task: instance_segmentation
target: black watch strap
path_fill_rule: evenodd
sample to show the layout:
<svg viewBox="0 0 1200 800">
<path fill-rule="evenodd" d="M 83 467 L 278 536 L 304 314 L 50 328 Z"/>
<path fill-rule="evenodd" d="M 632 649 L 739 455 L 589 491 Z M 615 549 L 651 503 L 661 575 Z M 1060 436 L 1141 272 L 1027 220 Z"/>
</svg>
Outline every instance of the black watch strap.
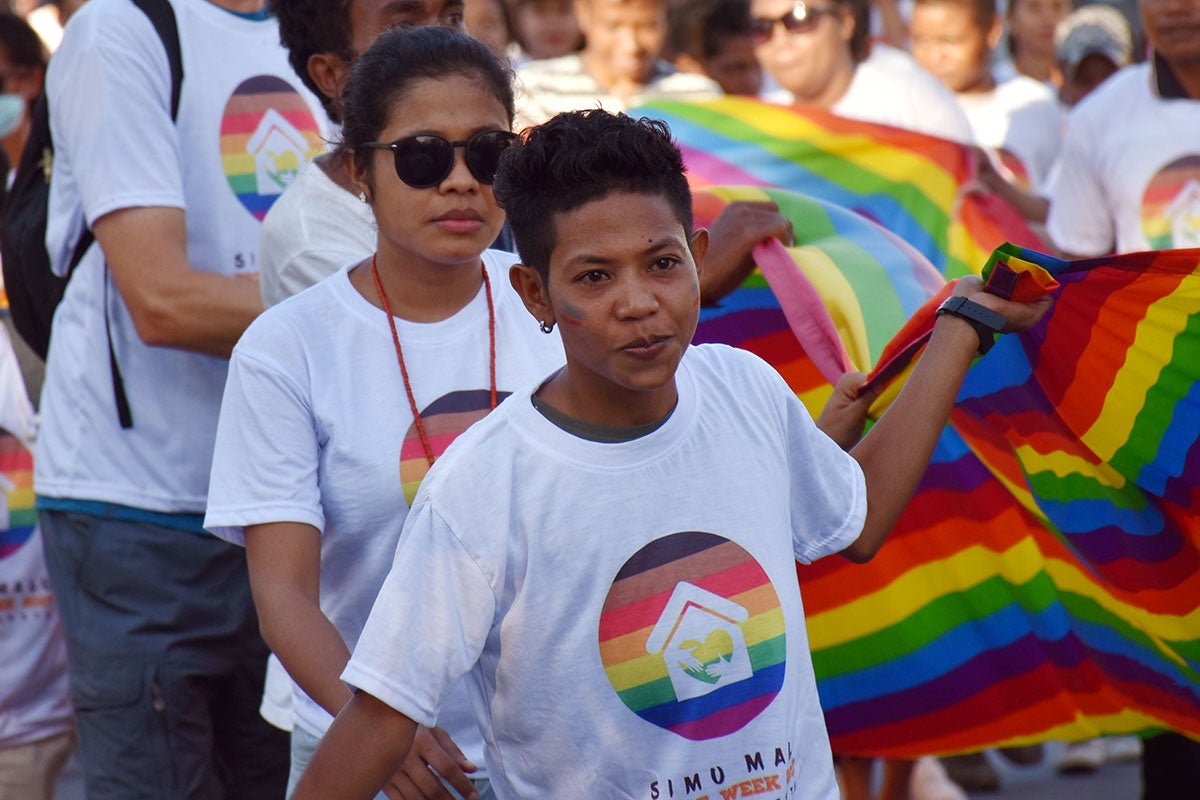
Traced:
<svg viewBox="0 0 1200 800">
<path fill-rule="evenodd" d="M 980 344 L 977 355 L 981 356 L 987 353 L 995 343 L 995 336 L 1002 331 L 1008 321 L 1005 316 L 970 300 L 962 296 L 953 296 L 942 302 L 937 311 L 937 315 L 948 314 L 964 319 L 974 328 L 979 338 Z"/>
</svg>

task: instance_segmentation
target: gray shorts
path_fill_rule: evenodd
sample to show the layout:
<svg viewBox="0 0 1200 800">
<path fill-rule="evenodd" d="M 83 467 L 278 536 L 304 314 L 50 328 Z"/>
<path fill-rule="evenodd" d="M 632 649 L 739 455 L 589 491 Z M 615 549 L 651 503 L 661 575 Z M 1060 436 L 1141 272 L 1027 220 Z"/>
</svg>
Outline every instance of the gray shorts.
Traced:
<svg viewBox="0 0 1200 800">
<path fill-rule="evenodd" d="M 185 532 L 145 522 L 131 522 L 77 513 L 45 511 L 39 513 L 48 569 L 67 640 L 71 689 L 88 800 L 283 800 L 288 772 L 288 735 L 267 724 L 258 714 L 268 651 L 258 632 L 243 549 L 210 536 Z"/>
</svg>

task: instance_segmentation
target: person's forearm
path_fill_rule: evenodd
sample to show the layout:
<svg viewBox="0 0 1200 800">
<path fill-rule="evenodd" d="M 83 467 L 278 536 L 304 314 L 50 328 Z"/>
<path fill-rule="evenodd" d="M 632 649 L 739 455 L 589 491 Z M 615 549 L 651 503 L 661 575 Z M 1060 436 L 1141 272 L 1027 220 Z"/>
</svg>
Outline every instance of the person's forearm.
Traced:
<svg viewBox="0 0 1200 800">
<path fill-rule="evenodd" d="M 194 270 L 165 291 L 145 301 L 134 318 L 135 327 L 141 339 L 148 345 L 175 348 L 228 358 L 246 328 L 263 310 L 258 281 L 252 278 L 238 278 Z"/>
<path fill-rule="evenodd" d="M 963 379 L 979 346 L 978 335 L 968 322 L 946 314 L 938 318 L 930 341 L 904 387 L 889 409 L 850 453 L 862 466 L 868 488 L 868 510 L 863 530 L 856 542 L 843 553 L 849 558 L 858 561 L 868 560 L 877 552 L 909 500 L 926 469 L 938 440 L 944 429 Z"/>
<path fill-rule="evenodd" d="M 135 207 L 116 210 L 95 221 L 93 228 L 116 285 L 129 312 L 139 338 L 148 345 L 174 348 L 227 357 L 247 326 L 263 310 L 256 273 L 236 277 L 194 268 L 188 260 L 186 215 L 182 209 L 166 207 Z"/>
<path fill-rule="evenodd" d="M 366 693 L 358 692 L 345 706 L 323 738 L 301 778 L 290 800 L 371 800 L 396 771 L 411 749 L 417 726 L 415 722 Z"/>
<path fill-rule="evenodd" d="M 295 681 L 306 694 L 335 717 L 352 695 L 340 678 L 351 654 L 341 635 L 317 605 L 300 593 L 279 587 L 271 589 L 255 589 L 255 600 L 264 639 Z"/>
</svg>

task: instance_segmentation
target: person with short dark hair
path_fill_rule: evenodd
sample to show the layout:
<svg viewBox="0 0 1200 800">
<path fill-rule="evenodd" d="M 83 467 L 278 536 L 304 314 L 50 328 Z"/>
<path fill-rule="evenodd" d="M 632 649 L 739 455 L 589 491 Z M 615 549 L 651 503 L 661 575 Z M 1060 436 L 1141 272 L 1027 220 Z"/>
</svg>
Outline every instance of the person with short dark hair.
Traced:
<svg viewBox="0 0 1200 800">
<path fill-rule="evenodd" d="M 948 311 L 940 315 L 921 361 L 891 408 L 849 453 L 820 431 L 778 372 L 749 352 L 718 345 L 692 345 L 700 299 L 696 261 L 706 246 L 706 232 L 692 230 L 691 201 L 682 158 L 663 123 L 594 110 L 565 113 L 529 131 L 505 155 L 495 186 L 523 256 L 510 277 L 534 320 L 561 331 L 567 366 L 522 390 L 456 441 L 425 479 L 391 569 L 342 678 L 355 689 L 297 787 L 295 800 L 369 798 L 408 750 L 418 721 L 430 723 L 449 688 L 465 677 L 482 730 L 488 731 L 488 765 L 498 798 L 666 797 L 726 793 L 832 800 L 838 792 L 811 661 L 794 563 L 837 553 L 858 561 L 873 557 L 917 484 L 984 333 Z M 952 304 L 977 303 L 1004 329 L 1022 330 L 1039 320 L 1049 301 L 1025 307 L 987 294 L 971 276 L 958 282 Z M 840 410 L 861 426 L 870 397 L 859 395 L 860 375 L 839 382 Z"/>
<path fill-rule="evenodd" d="M 749 0 L 682 0 L 670 10 L 669 52 L 671 59 L 680 71 L 705 75 L 717 82 L 727 95 L 758 96 L 763 88 L 763 72 L 755 54 L 749 4 Z"/>
</svg>

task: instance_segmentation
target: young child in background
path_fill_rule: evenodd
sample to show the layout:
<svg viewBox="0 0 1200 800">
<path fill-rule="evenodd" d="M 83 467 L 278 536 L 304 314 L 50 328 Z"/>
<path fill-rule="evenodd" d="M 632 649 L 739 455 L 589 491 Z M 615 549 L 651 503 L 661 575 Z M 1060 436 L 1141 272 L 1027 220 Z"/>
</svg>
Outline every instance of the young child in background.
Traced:
<svg viewBox="0 0 1200 800">
<path fill-rule="evenodd" d="M 488 747 L 489 774 L 498 798 L 670 796 L 723 789 L 829 800 L 837 797 L 830 747 L 817 694 L 794 563 L 836 553 L 861 562 L 876 553 L 922 474 L 972 358 L 998 331 L 1024 329 L 1039 320 L 1048 303 L 1021 306 L 984 293 L 978 278 L 962 278 L 940 316 L 924 356 L 890 410 L 849 453 L 817 429 L 800 401 L 771 367 L 746 351 L 711 345 L 689 347 L 698 319 L 700 294 L 696 264 L 707 244 L 705 231 L 692 232 L 691 199 L 679 151 L 662 124 L 596 110 L 559 114 L 507 153 L 495 185 L 525 263 L 514 266 L 510 277 L 533 317 L 560 330 L 568 364 L 540 384 L 517 393 L 453 444 L 423 482 L 391 570 L 342 679 L 358 689 L 333 725 L 297 788 L 295 800 L 371 797 L 407 752 L 418 724 L 432 722 L 447 691 L 465 675 Z M 833 411 L 861 424 L 869 398 L 856 396 L 859 380 L 841 382 Z"/>
<path fill-rule="evenodd" d="M 558 58 L 578 51 L 583 45 L 583 37 L 576 17 L 572 0 L 508 0 L 507 10 L 511 36 L 519 51 L 511 56 L 514 63 L 521 64 L 531 60 Z"/>
</svg>

